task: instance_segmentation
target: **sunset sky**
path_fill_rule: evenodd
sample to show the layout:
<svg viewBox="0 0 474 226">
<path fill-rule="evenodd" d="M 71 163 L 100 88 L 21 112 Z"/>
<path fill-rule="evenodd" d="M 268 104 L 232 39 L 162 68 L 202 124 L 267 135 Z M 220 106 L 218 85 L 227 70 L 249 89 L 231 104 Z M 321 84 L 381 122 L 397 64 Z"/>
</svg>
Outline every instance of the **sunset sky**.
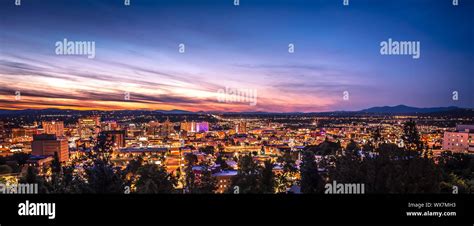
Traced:
<svg viewBox="0 0 474 226">
<path fill-rule="evenodd" d="M 240 6 L 233 6 L 233 0 L 198 1 L 194 0 L 131 0 L 131 6 L 124 6 L 121 0 L 108 1 L 102 0 L 22 0 L 22 6 L 15 6 L 12 1 L 0 1 L 0 109 L 54 108 L 73 109 L 145 109 L 205 111 L 238 111 L 309 112 L 343 110 L 358 110 L 370 107 L 402 104 L 419 107 L 436 107 L 445 106 L 474 107 L 474 1 L 460 1 L 460 6 L 453 6 L 450 1 L 414 0 L 379 1 L 375 0 L 350 0 L 350 6 L 342 6 L 342 0 L 307 1 L 303 0 L 240 0 Z M 409 56 L 380 56 L 380 42 L 390 39 L 402 41 L 421 41 L 421 58 L 416 60 Z M 55 55 L 55 42 L 65 39 L 76 41 L 95 41 L 97 57 Z M 226 87 L 258 90 L 258 103 L 254 106 L 244 103 L 221 103 L 217 101 L 218 90 Z M 178 53 L 179 43 L 185 43 L 186 53 Z M 452 101 L 452 91 L 459 91 L 459 101 Z M 288 53 L 288 43 L 295 44 L 295 53 Z M 349 91 L 349 100 L 343 100 L 343 91 Z M 15 99 L 15 91 L 21 91 L 21 100 Z M 130 100 L 124 100 L 124 92 L 130 92 Z"/>
</svg>

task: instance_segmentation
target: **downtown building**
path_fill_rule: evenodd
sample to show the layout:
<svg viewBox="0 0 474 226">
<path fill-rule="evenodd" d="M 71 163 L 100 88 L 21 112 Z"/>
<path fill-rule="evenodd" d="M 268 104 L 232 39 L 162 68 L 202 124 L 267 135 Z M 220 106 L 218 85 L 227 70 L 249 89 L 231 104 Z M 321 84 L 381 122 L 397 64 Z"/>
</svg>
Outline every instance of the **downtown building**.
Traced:
<svg viewBox="0 0 474 226">
<path fill-rule="evenodd" d="M 42 126 L 45 134 L 53 134 L 57 136 L 58 137 L 63 137 L 64 135 L 64 123 L 61 121 L 42 121 Z"/>
<path fill-rule="evenodd" d="M 247 132 L 247 123 L 245 121 L 241 121 L 235 124 L 235 133 L 240 134 L 246 134 Z"/>
<path fill-rule="evenodd" d="M 69 160 L 69 155 L 68 144 L 67 140 L 63 138 L 59 138 L 54 134 L 39 134 L 33 136 L 32 149 L 32 155 L 39 156 L 54 156 L 57 152 L 60 162 L 65 162 Z"/>
<path fill-rule="evenodd" d="M 204 121 L 202 122 L 196 122 L 192 121 L 190 122 L 182 122 L 180 125 L 180 129 L 187 132 L 208 132 L 209 130 L 209 123 Z"/>
<path fill-rule="evenodd" d="M 100 117 L 96 116 L 92 116 L 90 117 L 86 117 L 78 119 L 78 129 L 79 135 L 81 139 L 90 139 L 88 138 L 93 137 L 97 136 L 100 131 Z"/>
<path fill-rule="evenodd" d="M 456 131 L 452 132 L 445 132 L 443 139 L 443 150 L 455 152 L 470 153 L 474 153 L 474 125 L 459 125 L 456 127 Z"/>
</svg>

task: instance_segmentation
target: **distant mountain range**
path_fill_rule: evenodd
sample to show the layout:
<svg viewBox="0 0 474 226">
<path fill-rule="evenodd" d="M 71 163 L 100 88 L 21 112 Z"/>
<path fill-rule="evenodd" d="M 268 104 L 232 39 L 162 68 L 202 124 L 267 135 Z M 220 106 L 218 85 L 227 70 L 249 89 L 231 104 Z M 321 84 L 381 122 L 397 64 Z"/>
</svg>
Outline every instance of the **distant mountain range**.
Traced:
<svg viewBox="0 0 474 226">
<path fill-rule="evenodd" d="M 401 114 L 405 113 L 409 114 L 414 113 L 426 113 L 443 112 L 457 110 L 462 109 L 454 106 L 446 107 L 421 108 L 413 107 L 412 107 L 404 105 L 398 105 L 396 106 L 392 106 L 374 107 L 366 109 L 360 111 L 358 112 L 367 113 L 378 113 L 397 114 Z"/>
<path fill-rule="evenodd" d="M 210 114 L 214 113 L 221 114 L 233 114 L 252 115 L 275 114 L 319 114 L 330 115 L 373 114 L 420 114 L 443 113 L 462 113 L 466 112 L 470 114 L 474 113 L 474 109 L 459 108 L 454 106 L 444 107 L 420 108 L 403 105 L 399 105 L 395 106 L 386 106 L 374 107 L 357 111 L 344 111 L 322 112 L 313 112 L 309 113 L 297 112 L 265 112 L 261 111 L 253 112 L 232 112 L 210 111 L 201 111 L 195 112 L 176 109 L 170 110 L 145 110 L 141 109 L 133 110 L 118 110 L 114 112 L 154 112 L 164 114 Z M 0 115 L 33 114 L 63 114 L 65 113 L 72 114 L 84 112 L 101 112 L 96 110 L 85 111 L 65 109 L 59 109 L 51 108 L 49 109 L 35 109 L 13 110 L 0 110 Z"/>
</svg>

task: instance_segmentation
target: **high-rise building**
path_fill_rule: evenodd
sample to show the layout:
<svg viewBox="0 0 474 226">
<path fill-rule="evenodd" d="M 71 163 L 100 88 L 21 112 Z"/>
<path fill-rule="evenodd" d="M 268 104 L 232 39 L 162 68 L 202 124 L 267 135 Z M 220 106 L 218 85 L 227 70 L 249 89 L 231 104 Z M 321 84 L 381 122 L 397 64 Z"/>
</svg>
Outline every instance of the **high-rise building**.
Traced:
<svg viewBox="0 0 474 226">
<path fill-rule="evenodd" d="M 66 139 L 57 137 L 53 134 L 39 134 L 33 136 L 32 149 L 32 155 L 54 156 L 55 153 L 57 153 L 60 161 L 63 162 L 68 161 L 69 159 L 68 143 Z"/>
<path fill-rule="evenodd" d="M 195 131 L 198 132 L 205 132 L 209 131 L 209 126 L 208 122 L 202 121 L 204 122 L 200 122 L 196 123 L 196 126 Z"/>
<path fill-rule="evenodd" d="M 181 130 L 188 132 L 205 132 L 209 131 L 209 126 L 208 122 L 202 121 L 204 122 L 193 122 L 195 121 L 188 122 L 184 121 L 186 122 L 182 122 L 180 126 Z"/>
<path fill-rule="evenodd" d="M 160 123 L 155 121 L 150 121 L 152 122 L 149 122 L 146 128 L 146 135 L 152 136 L 156 136 L 160 134 Z"/>
<path fill-rule="evenodd" d="M 238 134 L 243 134 L 247 133 L 247 123 L 245 121 L 242 121 L 238 122 L 235 126 L 235 132 Z"/>
<path fill-rule="evenodd" d="M 180 129 L 187 132 L 195 132 L 195 122 L 193 121 L 189 122 L 185 121 L 180 124 Z"/>
<path fill-rule="evenodd" d="M 446 132 L 444 133 L 443 144 L 443 150 L 446 150 L 456 152 L 467 152 L 474 153 L 474 125 L 458 125 L 455 132 Z"/>
<path fill-rule="evenodd" d="M 18 138 L 32 138 L 33 136 L 34 135 L 38 133 L 38 132 L 37 128 L 31 127 L 33 128 L 28 127 L 24 127 L 22 128 L 13 128 L 12 131 L 12 137 L 13 139 Z"/>
<path fill-rule="evenodd" d="M 61 121 L 43 121 L 42 124 L 43 129 L 45 134 L 53 134 L 57 136 L 58 137 L 63 137 L 64 135 L 64 123 Z"/>
<path fill-rule="evenodd" d="M 112 147 L 117 148 L 121 148 L 125 147 L 125 140 L 126 132 L 123 130 L 115 130 L 113 131 L 102 131 L 101 134 L 104 135 L 103 137 L 112 143 Z"/>
<path fill-rule="evenodd" d="M 96 116 L 90 116 L 92 117 L 88 117 L 80 118 L 78 121 L 79 132 L 79 136 L 83 139 L 87 139 L 91 137 L 95 137 L 100 131 L 100 117 Z"/>
<path fill-rule="evenodd" d="M 161 134 L 159 135 L 164 136 L 168 136 L 172 133 L 174 132 L 173 123 L 170 122 L 168 117 L 167 119 L 162 125 L 161 130 Z"/>
<path fill-rule="evenodd" d="M 101 130 L 104 131 L 109 131 L 118 130 L 119 128 L 119 126 L 117 122 L 115 121 L 109 120 L 111 121 L 105 121 L 101 122 Z"/>
</svg>

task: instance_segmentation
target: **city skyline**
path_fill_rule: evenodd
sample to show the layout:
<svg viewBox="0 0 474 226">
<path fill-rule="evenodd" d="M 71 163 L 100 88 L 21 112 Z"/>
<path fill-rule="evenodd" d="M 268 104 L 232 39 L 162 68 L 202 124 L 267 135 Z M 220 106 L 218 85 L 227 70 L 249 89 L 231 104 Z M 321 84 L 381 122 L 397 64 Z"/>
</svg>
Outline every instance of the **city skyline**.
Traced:
<svg viewBox="0 0 474 226">
<path fill-rule="evenodd" d="M 343 6 L 341 2 L 317 1 L 310 3 L 299 1 L 270 3 L 263 1 L 242 2 L 240 6 L 234 6 L 232 1 L 205 1 L 198 3 L 190 1 L 132 1 L 130 7 L 110 1 L 59 1 L 37 2 L 33 1 L 17 6 L 8 2 L 1 2 L 0 93 L 0 109 L 44 109 L 51 108 L 85 110 L 164 110 L 254 112 L 317 112 L 347 110 L 352 111 L 378 106 L 393 106 L 401 104 L 419 107 L 437 107 L 456 106 L 464 108 L 474 108 L 474 99 L 471 93 L 474 52 L 472 20 L 468 15 L 473 6 L 472 2 L 461 2 L 465 6 L 457 8 L 441 2 L 417 1 L 390 1 L 377 3 L 351 1 L 350 7 Z M 402 41 L 419 41 L 421 45 L 420 58 L 415 60 L 410 56 L 384 56 L 380 54 L 380 43 L 392 39 Z M 64 56 L 55 54 L 55 43 L 65 39 L 76 41 L 92 41 L 96 43 L 95 59 L 84 56 Z M 226 87 L 257 90 L 257 102 L 254 106 L 247 103 L 222 103 L 217 100 L 218 92 Z M 459 100 L 452 100 L 453 91 L 459 92 Z M 294 53 L 288 53 L 288 44 L 294 44 Z M 180 44 L 185 44 L 185 53 L 178 52 Z M 342 99 L 345 91 L 350 95 L 348 100 Z M 129 92 L 129 99 L 124 99 L 124 92 Z M 403 4 L 414 7 L 400 9 Z M 22 98 L 15 99 L 18 90 Z"/>
</svg>

